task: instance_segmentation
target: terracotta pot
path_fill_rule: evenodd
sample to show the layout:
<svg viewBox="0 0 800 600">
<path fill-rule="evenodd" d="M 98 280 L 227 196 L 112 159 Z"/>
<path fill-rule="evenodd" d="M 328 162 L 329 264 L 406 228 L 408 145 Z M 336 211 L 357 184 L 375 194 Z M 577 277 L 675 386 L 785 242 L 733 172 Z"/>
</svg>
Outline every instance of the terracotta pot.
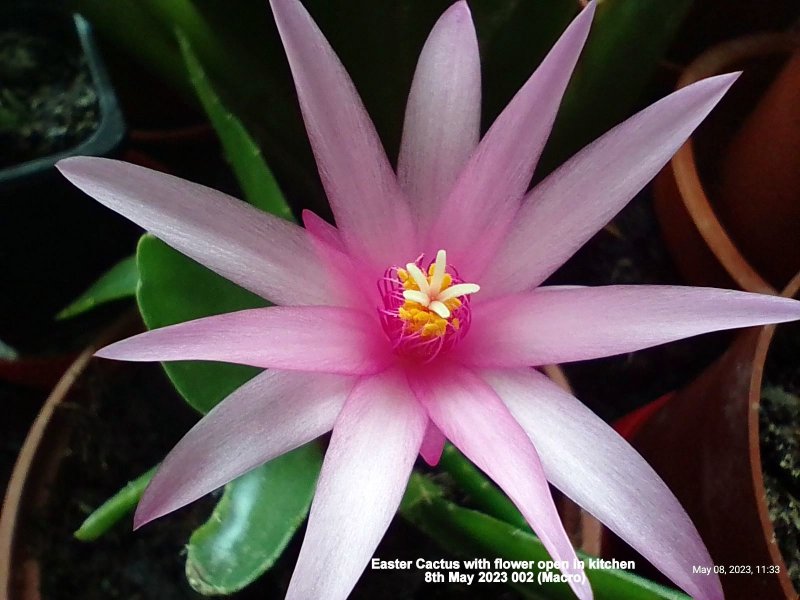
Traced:
<svg viewBox="0 0 800 600">
<path fill-rule="evenodd" d="M 75 383 L 86 371 L 96 350 L 131 331 L 139 321 L 137 316 L 129 314 L 101 334 L 96 341 L 84 350 L 65 372 L 45 402 L 29 431 L 14 467 L 6 492 L 0 517 L 0 598 L 7 600 L 40 600 L 39 584 L 40 578 L 39 561 L 27 554 L 24 542 L 24 525 L 46 502 L 60 463 L 64 456 L 70 437 L 73 421 L 65 417 L 65 410 L 60 410 L 65 401 L 77 401 Z M 104 368 L 117 368 L 113 362 L 105 361 Z"/>
<path fill-rule="evenodd" d="M 733 239 L 757 269 L 768 281 L 779 283 L 788 281 L 800 268 L 800 245 L 796 242 L 800 231 L 800 49 L 787 62 L 731 142 L 721 166 L 719 194 L 715 207 Z"/>
<path fill-rule="evenodd" d="M 728 568 L 735 565 L 750 566 L 752 574 L 726 574 L 721 577 L 727 600 L 792 599 L 797 597 L 775 539 L 775 534 L 767 509 L 762 468 L 759 431 L 759 409 L 764 366 L 776 326 L 743 330 L 725 354 L 688 387 L 665 399 L 660 399 L 661 406 L 630 431 L 630 441 L 666 482 L 694 521 L 716 564 Z M 800 298 L 800 273 L 782 294 Z M 757 573 L 757 567 L 779 566 L 780 573 Z"/>
<path fill-rule="evenodd" d="M 797 214 L 798 198 L 790 193 L 771 198 L 771 202 L 793 197 L 793 205 L 776 209 L 774 205 L 750 198 L 750 206 L 744 211 L 720 210 L 720 156 L 749 114 L 755 115 L 743 132 L 744 141 L 734 140 L 729 170 L 742 159 L 740 147 L 753 137 L 750 130 L 762 127 L 764 122 L 773 122 L 780 115 L 764 116 L 764 108 L 752 112 L 781 61 L 800 47 L 800 37 L 788 34 L 759 34 L 721 44 L 702 55 L 685 70 L 678 83 L 678 89 L 712 75 L 743 69 L 744 73 L 725 98 L 655 179 L 655 205 L 665 240 L 682 275 L 693 284 L 735 287 L 756 292 L 775 293 L 786 285 L 788 278 L 800 268 L 797 263 L 796 236 L 778 235 L 768 227 L 787 222 L 785 216 L 773 220 L 770 215 Z M 769 156 L 769 173 L 755 174 L 756 168 L 765 168 L 762 163 L 753 164 L 749 180 L 759 182 L 776 170 Z M 723 217 L 731 217 L 735 212 L 738 219 L 731 231 Z M 731 194 L 725 207 L 737 203 L 738 196 Z M 769 214 L 761 218 L 752 215 L 762 208 Z M 729 188 L 736 186 L 736 177 L 729 176 Z M 771 244 L 767 249 L 759 248 L 759 241 Z M 791 251 L 781 249 L 784 241 L 786 246 L 792 245 Z M 759 194 L 769 194 L 766 186 Z M 784 178 L 788 182 L 796 173 Z"/>
</svg>

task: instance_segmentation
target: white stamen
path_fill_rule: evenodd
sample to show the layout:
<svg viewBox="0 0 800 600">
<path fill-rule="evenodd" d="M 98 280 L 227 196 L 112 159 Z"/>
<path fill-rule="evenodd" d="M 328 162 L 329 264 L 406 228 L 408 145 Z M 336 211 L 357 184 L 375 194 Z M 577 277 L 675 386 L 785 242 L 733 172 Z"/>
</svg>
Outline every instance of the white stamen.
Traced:
<svg viewBox="0 0 800 600">
<path fill-rule="evenodd" d="M 441 288 L 446 270 L 446 250 L 439 250 L 435 261 L 433 274 L 430 283 L 430 289 L 431 295 L 435 297 L 441 292 Z"/>
<path fill-rule="evenodd" d="M 442 302 L 444 302 L 450 299 L 478 292 L 481 288 L 477 284 L 467 283 L 463 283 L 454 285 L 439 293 L 435 300 Z"/>
<path fill-rule="evenodd" d="M 442 318 L 445 319 L 449 318 L 450 314 L 450 310 L 441 302 L 437 300 L 433 300 L 428 307 L 428 308 Z"/>
<path fill-rule="evenodd" d="M 429 295 L 420 291 L 416 290 L 405 290 L 403 293 L 403 297 L 407 300 L 418 303 L 424 307 L 428 307 L 430 303 L 430 299 Z"/>
<path fill-rule="evenodd" d="M 407 263 L 406 269 L 413 279 L 421 292 L 427 296 L 429 293 L 430 288 L 426 277 L 419 267 L 414 263 Z"/>
</svg>

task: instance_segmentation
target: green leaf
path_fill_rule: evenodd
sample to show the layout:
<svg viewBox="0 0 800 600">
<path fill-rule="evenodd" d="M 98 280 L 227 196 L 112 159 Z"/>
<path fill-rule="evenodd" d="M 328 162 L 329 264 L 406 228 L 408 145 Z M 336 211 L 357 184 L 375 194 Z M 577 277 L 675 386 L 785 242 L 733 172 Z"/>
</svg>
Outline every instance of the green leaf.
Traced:
<svg viewBox="0 0 800 600">
<path fill-rule="evenodd" d="M 274 460 L 248 473 L 227 486 L 210 519 L 193 533 L 189 542 L 186 566 L 187 579 L 195 590 L 205 595 L 229 594 L 244 588 L 274 564 L 304 519 L 310 506 L 319 469 L 322 462 L 322 453 L 317 445 L 309 444 Z"/>
<path fill-rule="evenodd" d="M 135 296 L 139 279 L 135 256 L 131 256 L 119 262 L 103 275 L 76 299 L 56 315 L 56 319 L 67 319 L 89 311 L 99 305 L 116 300 Z"/>
<path fill-rule="evenodd" d="M 266 301 L 223 278 L 171 248 L 153 236 L 146 235 L 141 238 L 137 250 L 137 259 L 140 275 L 140 284 L 137 295 L 141 314 L 148 328 L 153 329 L 202 317 L 268 305 Z M 189 404 L 202 413 L 207 412 L 221 400 L 259 372 L 258 368 L 224 363 L 198 361 L 164 363 L 164 368 L 176 388 Z"/>
<path fill-rule="evenodd" d="M 233 170 L 245 196 L 250 203 L 265 211 L 289 220 L 293 219 L 292 213 L 263 157 L 261 152 L 240 121 L 223 106 L 193 50 L 187 37 L 179 30 L 178 37 L 185 62 L 193 85 L 201 102 L 217 133 L 228 161 Z"/>
<path fill-rule="evenodd" d="M 82 541 L 92 541 L 97 539 L 105 533 L 114 525 L 127 515 L 132 512 L 155 473 L 156 466 L 129 483 L 89 515 L 74 534 L 75 538 Z"/>
<path fill-rule="evenodd" d="M 498 558 L 509 560 L 545 561 L 552 560 L 540 540 L 529 532 L 479 512 L 461 507 L 445 499 L 440 488 L 428 479 L 414 472 L 410 480 L 408 488 L 400 509 L 403 516 L 433 538 L 447 551 L 465 558 L 485 557 L 491 560 Z M 586 572 L 597 600 L 689 600 L 688 596 L 623 570 L 592 569 L 588 567 L 590 556 L 580 552 L 578 557 L 586 563 Z M 526 597 L 540 599 L 571 600 L 575 597 L 566 583 L 516 583 L 511 584 Z M 538 574 L 538 569 L 525 569 Z"/>
<path fill-rule="evenodd" d="M 440 460 L 439 467 L 451 475 L 461 490 L 465 492 L 479 509 L 489 515 L 522 529 L 528 530 L 529 526 L 525 519 L 510 499 L 468 459 L 448 442 L 443 452 Z"/>
</svg>

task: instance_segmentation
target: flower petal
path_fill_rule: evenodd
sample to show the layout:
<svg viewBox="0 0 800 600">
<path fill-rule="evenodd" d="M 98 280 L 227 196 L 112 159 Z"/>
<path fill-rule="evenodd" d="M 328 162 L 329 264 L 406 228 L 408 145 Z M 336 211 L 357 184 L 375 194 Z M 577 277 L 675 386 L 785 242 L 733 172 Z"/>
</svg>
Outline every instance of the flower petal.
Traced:
<svg viewBox="0 0 800 600">
<path fill-rule="evenodd" d="M 321 218 L 311 211 L 304 209 L 302 216 L 304 225 L 311 235 L 314 247 L 320 259 L 326 267 L 328 278 L 339 292 L 337 305 L 351 307 L 364 310 L 365 306 L 369 307 L 368 314 L 378 322 L 377 311 L 373 311 L 369 303 L 365 303 L 365 299 L 375 295 L 375 279 L 361 260 L 348 254 L 338 229 Z"/>
<path fill-rule="evenodd" d="M 488 372 L 481 374 L 495 390 L 537 447 L 548 480 L 616 533 L 687 593 L 698 600 L 721 600 L 723 596 L 718 576 L 697 573 L 693 567 L 712 567 L 713 563 L 694 525 L 666 485 L 636 451 L 610 427 L 576 399 L 534 369 Z"/>
<path fill-rule="evenodd" d="M 286 598 L 290 600 L 344 600 L 353 588 L 394 516 L 403 494 L 426 427 L 427 416 L 410 391 L 403 377 L 395 371 L 386 371 L 380 375 L 362 379 L 353 390 L 335 424 L 311 509 L 307 531 Z"/>
<path fill-rule="evenodd" d="M 535 291 L 513 295 L 474 305 L 470 332 L 455 350 L 464 363 L 490 367 L 523 367 L 591 359 L 625 353 L 708 332 L 790 321 L 800 319 L 800 302 L 780 297 L 712 288 L 646 285 L 625 285 L 575 288 L 540 288 Z"/>
<path fill-rule="evenodd" d="M 346 251 L 342 242 L 340 233 L 337 228 L 326 221 L 317 215 L 312 211 L 305 209 L 302 213 L 303 226 L 313 235 L 318 239 L 328 245 L 332 248 L 341 252 Z"/>
<path fill-rule="evenodd" d="M 179 251 L 241 286 L 277 304 L 307 305 L 312 304 L 336 304 L 340 294 L 331 286 L 324 267 L 315 252 L 306 232 L 294 224 L 263 212 L 245 203 L 215 190 L 155 171 L 120 161 L 90 157 L 75 157 L 60 161 L 57 166 L 64 176 L 94 199 L 136 223 Z"/>
<path fill-rule="evenodd" d="M 429 421 L 427 427 L 419 452 L 425 462 L 430 466 L 435 466 L 439 463 L 444 447 L 446 439 L 441 431 L 433 421 Z"/>
<path fill-rule="evenodd" d="M 719 101 L 739 75 L 729 74 L 706 79 L 678 91 L 648 107 L 613 129 L 585 148 L 544 180 L 529 194 L 516 217 L 502 248 L 482 282 L 484 300 L 490 295 L 530 289 L 543 281 L 570 257 L 592 236 L 610 221 L 660 170 Z"/>
<path fill-rule="evenodd" d="M 576 554 L 567 536 L 555 507 L 537 452 L 533 444 L 494 391 L 475 374 L 461 367 L 444 365 L 429 373 L 415 372 L 408 378 L 412 387 L 433 421 L 450 441 L 500 486 L 517 506 L 540 538 L 554 560 L 569 562 L 565 573 L 583 575 L 582 582 L 571 582 L 571 587 L 579 598 L 592 598 L 592 593 L 582 569 L 575 569 Z"/>
<path fill-rule="evenodd" d="M 401 264 L 414 254 L 414 235 L 408 204 L 401 191 L 377 134 L 351 81 L 340 61 L 304 7 L 296 0 L 271 0 L 271 5 L 293 75 L 306 127 L 326 192 L 344 240 L 353 254 L 370 257 L 377 268 L 384 269 L 388 265 Z"/>
<path fill-rule="evenodd" d="M 414 76 L 406 109 L 402 140 L 398 162 L 398 176 L 402 187 L 410 199 L 421 231 L 431 226 L 430 220 L 437 216 L 440 203 L 451 188 L 470 155 L 477 145 L 480 137 L 481 95 L 480 63 L 477 38 L 466 0 L 461 0 L 449 8 L 436 23 L 422 50 Z"/>
<path fill-rule="evenodd" d="M 96 353 L 98 357 L 129 361 L 210 360 L 267 368 L 348 374 L 368 374 L 383 370 L 392 358 L 388 342 L 377 333 L 375 322 L 362 313 L 350 309 L 330 307 L 271 307 L 246 310 L 203 318 L 146 332 L 109 345 Z"/>
<path fill-rule="evenodd" d="M 167 456 L 143 495 L 134 518 L 135 528 L 188 504 L 252 469 L 313 439 L 330 430 L 355 380 L 349 377 L 269 370 L 257 376 L 235 391 L 215 407 L 190 430 Z"/>
<path fill-rule="evenodd" d="M 503 238 L 508 227 L 530 182 L 534 169 L 550 131 L 564 91 L 589 31 L 595 5 L 592 1 L 567 29 L 534 73 L 496 120 L 476 149 L 446 200 L 425 244 L 430 252 L 445 248 L 451 263 L 458 266 L 460 276 L 468 281 L 475 281 Z"/>
</svg>

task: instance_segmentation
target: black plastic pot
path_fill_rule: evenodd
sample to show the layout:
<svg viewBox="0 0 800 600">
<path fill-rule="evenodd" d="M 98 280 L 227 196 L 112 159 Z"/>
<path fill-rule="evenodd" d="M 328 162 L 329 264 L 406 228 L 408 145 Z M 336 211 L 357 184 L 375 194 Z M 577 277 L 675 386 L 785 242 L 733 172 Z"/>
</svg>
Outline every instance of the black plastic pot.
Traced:
<svg viewBox="0 0 800 600">
<path fill-rule="evenodd" d="M 53 40 L 66 50 L 83 54 L 97 98 L 98 118 L 95 130 L 73 147 L 1 169 L 0 174 L 0 321 L 0 338 L 22 349 L 42 348 L 41 340 L 50 337 L 54 314 L 108 267 L 133 250 L 137 229 L 79 192 L 56 172 L 55 162 L 72 155 L 113 156 L 119 152 L 126 136 L 125 122 L 87 21 L 83 18 L 52 6 L 5 0 L 0 11 L 0 31 L 24 31 Z"/>
</svg>

